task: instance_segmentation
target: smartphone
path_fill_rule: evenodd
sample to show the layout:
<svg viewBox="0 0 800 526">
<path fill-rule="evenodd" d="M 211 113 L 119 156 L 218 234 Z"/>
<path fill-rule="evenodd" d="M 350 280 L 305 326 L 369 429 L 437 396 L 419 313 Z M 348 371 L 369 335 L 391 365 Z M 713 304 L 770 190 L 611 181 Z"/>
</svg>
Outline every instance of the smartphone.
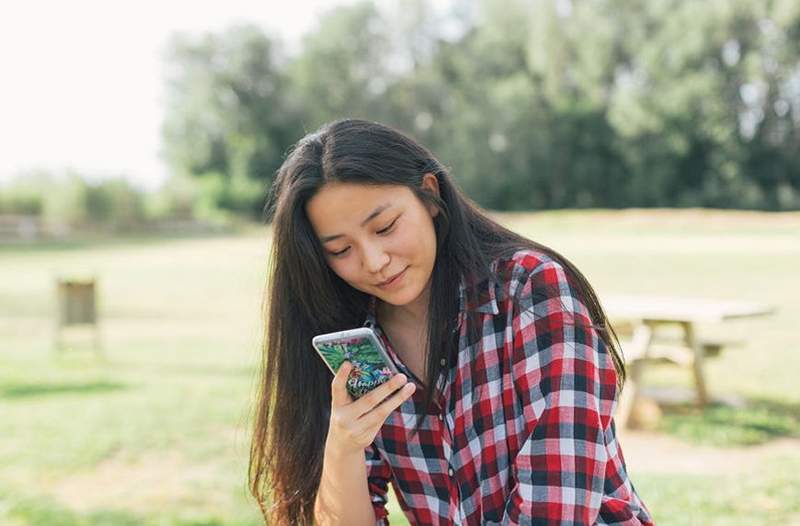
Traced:
<svg viewBox="0 0 800 526">
<path fill-rule="evenodd" d="M 345 360 L 350 361 L 353 366 L 346 383 L 346 389 L 355 400 L 384 383 L 399 372 L 386 350 L 377 333 L 370 327 L 361 327 L 337 332 L 318 335 L 312 338 L 312 345 L 334 375 Z"/>
</svg>

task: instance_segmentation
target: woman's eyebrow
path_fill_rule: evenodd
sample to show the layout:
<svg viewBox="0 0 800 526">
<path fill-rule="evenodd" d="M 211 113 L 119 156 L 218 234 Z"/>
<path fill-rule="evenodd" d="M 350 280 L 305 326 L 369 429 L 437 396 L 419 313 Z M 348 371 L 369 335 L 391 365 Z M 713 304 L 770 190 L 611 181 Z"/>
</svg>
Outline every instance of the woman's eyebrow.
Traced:
<svg viewBox="0 0 800 526">
<path fill-rule="evenodd" d="M 360 224 L 362 227 L 385 210 L 390 207 L 391 207 L 391 203 L 385 203 L 380 205 L 373 210 Z M 343 234 L 337 234 L 333 235 L 325 236 L 321 238 L 321 243 L 326 243 L 333 240 L 343 236 Z"/>
</svg>

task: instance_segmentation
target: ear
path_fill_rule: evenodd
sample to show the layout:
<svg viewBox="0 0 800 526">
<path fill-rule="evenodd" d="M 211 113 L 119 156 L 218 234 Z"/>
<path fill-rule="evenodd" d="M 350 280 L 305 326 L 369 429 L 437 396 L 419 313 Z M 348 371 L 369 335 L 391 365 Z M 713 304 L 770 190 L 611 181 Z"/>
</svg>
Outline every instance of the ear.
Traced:
<svg viewBox="0 0 800 526">
<path fill-rule="evenodd" d="M 440 196 L 438 180 L 434 174 L 429 172 L 424 174 L 421 184 L 421 189 L 436 196 Z M 432 217 L 435 217 L 439 211 L 435 205 L 427 204 L 427 207 Z"/>
</svg>

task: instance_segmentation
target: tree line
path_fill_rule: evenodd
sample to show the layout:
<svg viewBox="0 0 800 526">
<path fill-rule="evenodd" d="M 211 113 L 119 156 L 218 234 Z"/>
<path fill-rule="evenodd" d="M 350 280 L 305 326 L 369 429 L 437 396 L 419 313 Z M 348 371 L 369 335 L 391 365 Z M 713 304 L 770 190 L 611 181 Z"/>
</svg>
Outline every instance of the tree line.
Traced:
<svg viewBox="0 0 800 526">
<path fill-rule="evenodd" d="M 483 207 L 500 210 L 602 207 L 705 207 L 779 210 L 800 209 L 800 4 L 794 0 L 647 1 L 643 0 L 464 0 L 438 11 L 423 0 L 398 0 L 392 3 L 359 2 L 326 11 L 296 50 L 257 26 L 239 26 L 199 36 L 174 35 L 165 52 L 166 116 L 163 128 L 164 152 L 174 174 L 201 181 L 208 197 L 218 208 L 260 216 L 272 177 L 295 140 L 325 122 L 345 116 L 372 119 L 398 127 L 425 143 L 450 169 L 461 186 Z"/>
</svg>

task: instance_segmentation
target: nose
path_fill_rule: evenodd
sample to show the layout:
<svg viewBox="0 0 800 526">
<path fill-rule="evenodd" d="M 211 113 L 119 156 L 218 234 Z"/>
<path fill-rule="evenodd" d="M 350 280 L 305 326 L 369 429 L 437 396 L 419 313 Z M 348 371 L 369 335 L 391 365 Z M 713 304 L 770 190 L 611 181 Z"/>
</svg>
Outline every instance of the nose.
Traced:
<svg viewBox="0 0 800 526">
<path fill-rule="evenodd" d="M 389 256 L 383 249 L 380 244 L 371 243 L 373 244 L 366 244 L 363 248 L 363 265 L 366 270 L 371 273 L 378 273 L 389 263 Z"/>
</svg>

